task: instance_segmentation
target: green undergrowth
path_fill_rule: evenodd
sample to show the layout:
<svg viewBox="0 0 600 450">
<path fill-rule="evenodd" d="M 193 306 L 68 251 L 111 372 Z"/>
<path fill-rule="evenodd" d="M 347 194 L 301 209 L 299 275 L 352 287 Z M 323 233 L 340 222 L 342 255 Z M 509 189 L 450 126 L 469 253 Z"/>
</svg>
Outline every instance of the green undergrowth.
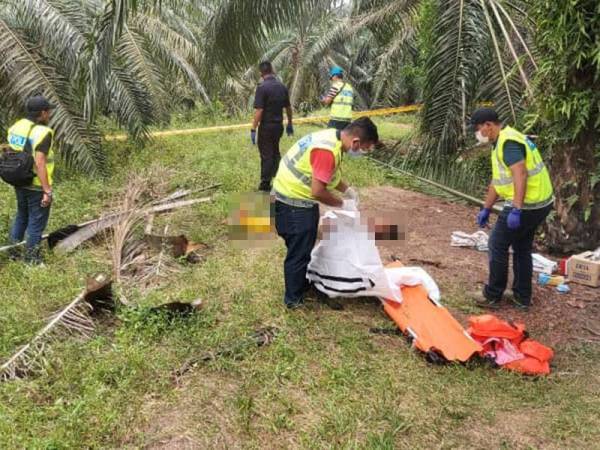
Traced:
<svg viewBox="0 0 600 450">
<path fill-rule="evenodd" d="M 93 340 L 83 341 L 71 336 L 57 340 L 46 355 L 47 372 L 0 384 L 0 448 L 132 448 L 165 445 L 175 448 L 498 448 L 589 448 L 595 446 L 599 436 L 597 377 L 600 353 L 592 347 L 559 347 L 555 374 L 543 379 L 532 379 L 478 365 L 431 366 L 400 337 L 371 335 L 369 327 L 392 327 L 376 302 L 354 300 L 340 313 L 311 304 L 307 310 L 290 313 L 282 308 L 284 247 L 279 240 L 267 248 L 240 250 L 227 242 L 225 221 L 230 201 L 236 193 L 254 190 L 258 182 L 259 156 L 246 131 L 219 134 L 173 137 L 155 141 L 141 151 L 122 143 L 111 149 L 111 177 L 101 181 L 60 174 L 49 229 L 93 218 L 117 202 L 127 176 L 156 164 L 166 172 L 170 188 L 196 188 L 222 182 L 211 203 L 193 206 L 188 213 L 161 218 L 173 234 L 185 233 L 192 240 L 206 242 L 213 247 L 202 265 L 180 265 L 179 270 L 153 292 L 136 297 L 139 307 L 119 309 L 115 317 L 103 317 Z M 76 297 L 88 275 L 111 269 L 106 247 L 101 243 L 87 244 L 69 256 L 48 254 L 45 268 L 29 268 L 18 262 L 0 261 L 0 361 L 4 361 L 39 330 L 50 315 Z M 365 159 L 344 164 L 344 177 L 358 187 L 392 185 L 412 189 L 423 188 L 412 180 L 388 171 Z M 205 304 L 201 312 L 186 319 L 173 319 L 151 312 L 147 307 L 168 301 L 190 301 L 201 298 Z M 236 352 L 199 365 L 175 382 L 172 374 L 190 357 L 233 348 Z M 0 186 L 0 240 L 5 238 L 15 205 L 11 190 Z M 271 325 L 280 331 L 273 343 L 263 349 L 243 344 L 254 330 Z M 394 117 L 377 120 L 385 139 L 394 139 L 406 132 Z M 458 287 L 449 293 L 448 304 L 465 312 L 468 307 Z M 297 126 L 297 137 L 318 127 Z M 288 148 L 294 139 L 283 137 L 282 148 Z"/>
</svg>

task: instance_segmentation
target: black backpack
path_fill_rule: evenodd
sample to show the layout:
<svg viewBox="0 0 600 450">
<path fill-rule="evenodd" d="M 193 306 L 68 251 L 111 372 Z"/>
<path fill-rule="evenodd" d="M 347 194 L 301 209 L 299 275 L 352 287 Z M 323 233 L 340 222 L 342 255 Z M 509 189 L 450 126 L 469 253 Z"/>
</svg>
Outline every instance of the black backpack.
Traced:
<svg viewBox="0 0 600 450">
<path fill-rule="evenodd" d="M 34 165 L 34 161 L 33 150 L 29 138 L 35 124 L 32 124 L 28 133 L 25 145 L 22 151 L 14 151 L 11 147 L 7 146 L 0 148 L 0 178 L 7 183 L 16 187 L 23 187 L 31 185 L 35 175 L 33 171 Z"/>
</svg>

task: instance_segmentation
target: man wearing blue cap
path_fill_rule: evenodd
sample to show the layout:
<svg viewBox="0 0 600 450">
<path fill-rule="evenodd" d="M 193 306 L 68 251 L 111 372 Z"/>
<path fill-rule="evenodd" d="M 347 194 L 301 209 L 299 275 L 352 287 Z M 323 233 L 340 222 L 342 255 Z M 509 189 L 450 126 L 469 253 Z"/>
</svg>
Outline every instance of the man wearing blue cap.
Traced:
<svg viewBox="0 0 600 450">
<path fill-rule="evenodd" d="M 42 263 L 39 248 L 43 232 L 48 222 L 52 200 L 52 184 L 54 168 L 54 154 L 53 150 L 54 132 L 48 125 L 50 118 L 51 112 L 55 107 L 42 96 L 33 96 L 26 101 L 26 117 L 17 121 L 8 131 L 8 144 L 12 151 L 17 152 L 27 151 L 31 153 L 34 161 L 31 175 L 25 183 L 14 187 L 17 201 L 17 214 L 9 236 L 13 243 L 21 242 L 27 233 L 25 261 L 34 264 Z"/>
<path fill-rule="evenodd" d="M 328 106 L 331 105 L 330 121 L 327 127 L 341 130 L 351 123 L 352 119 L 352 109 L 354 93 L 353 88 L 348 82 L 344 82 L 343 77 L 343 71 L 340 67 L 336 66 L 331 69 L 329 74 L 332 84 L 328 94 L 321 98 L 322 103 Z"/>
</svg>

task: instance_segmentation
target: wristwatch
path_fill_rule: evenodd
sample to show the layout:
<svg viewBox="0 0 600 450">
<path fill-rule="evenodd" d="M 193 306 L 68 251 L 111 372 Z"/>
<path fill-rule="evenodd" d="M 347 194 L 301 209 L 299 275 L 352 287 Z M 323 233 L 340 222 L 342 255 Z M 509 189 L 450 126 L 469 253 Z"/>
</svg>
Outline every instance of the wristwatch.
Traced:
<svg viewBox="0 0 600 450">
<path fill-rule="evenodd" d="M 53 194 L 52 190 L 48 191 L 44 191 L 43 193 L 50 197 L 52 197 L 52 193 Z"/>
</svg>

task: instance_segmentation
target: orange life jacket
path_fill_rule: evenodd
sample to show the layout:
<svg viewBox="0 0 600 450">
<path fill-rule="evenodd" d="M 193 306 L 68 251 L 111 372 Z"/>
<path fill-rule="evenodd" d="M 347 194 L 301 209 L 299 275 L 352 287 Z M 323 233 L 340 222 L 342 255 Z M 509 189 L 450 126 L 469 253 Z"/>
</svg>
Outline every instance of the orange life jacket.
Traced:
<svg viewBox="0 0 600 450">
<path fill-rule="evenodd" d="M 493 315 L 487 314 L 488 315 L 474 316 L 469 318 L 470 327 L 468 329 L 469 334 L 477 341 L 481 343 L 492 337 L 508 339 L 524 356 L 524 358 L 502 365 L 502 367 L 511 370 L 530 375 L 546 375 L 550 373 L 550 362 L 555 355 L 552 349 L 534 340 L 527 338 L 524 325 L 520 323 L 512 324 L 502 320 Z M 487 353 L 488 349 L 484 346 L 481 354 Z"/>
</svg>

